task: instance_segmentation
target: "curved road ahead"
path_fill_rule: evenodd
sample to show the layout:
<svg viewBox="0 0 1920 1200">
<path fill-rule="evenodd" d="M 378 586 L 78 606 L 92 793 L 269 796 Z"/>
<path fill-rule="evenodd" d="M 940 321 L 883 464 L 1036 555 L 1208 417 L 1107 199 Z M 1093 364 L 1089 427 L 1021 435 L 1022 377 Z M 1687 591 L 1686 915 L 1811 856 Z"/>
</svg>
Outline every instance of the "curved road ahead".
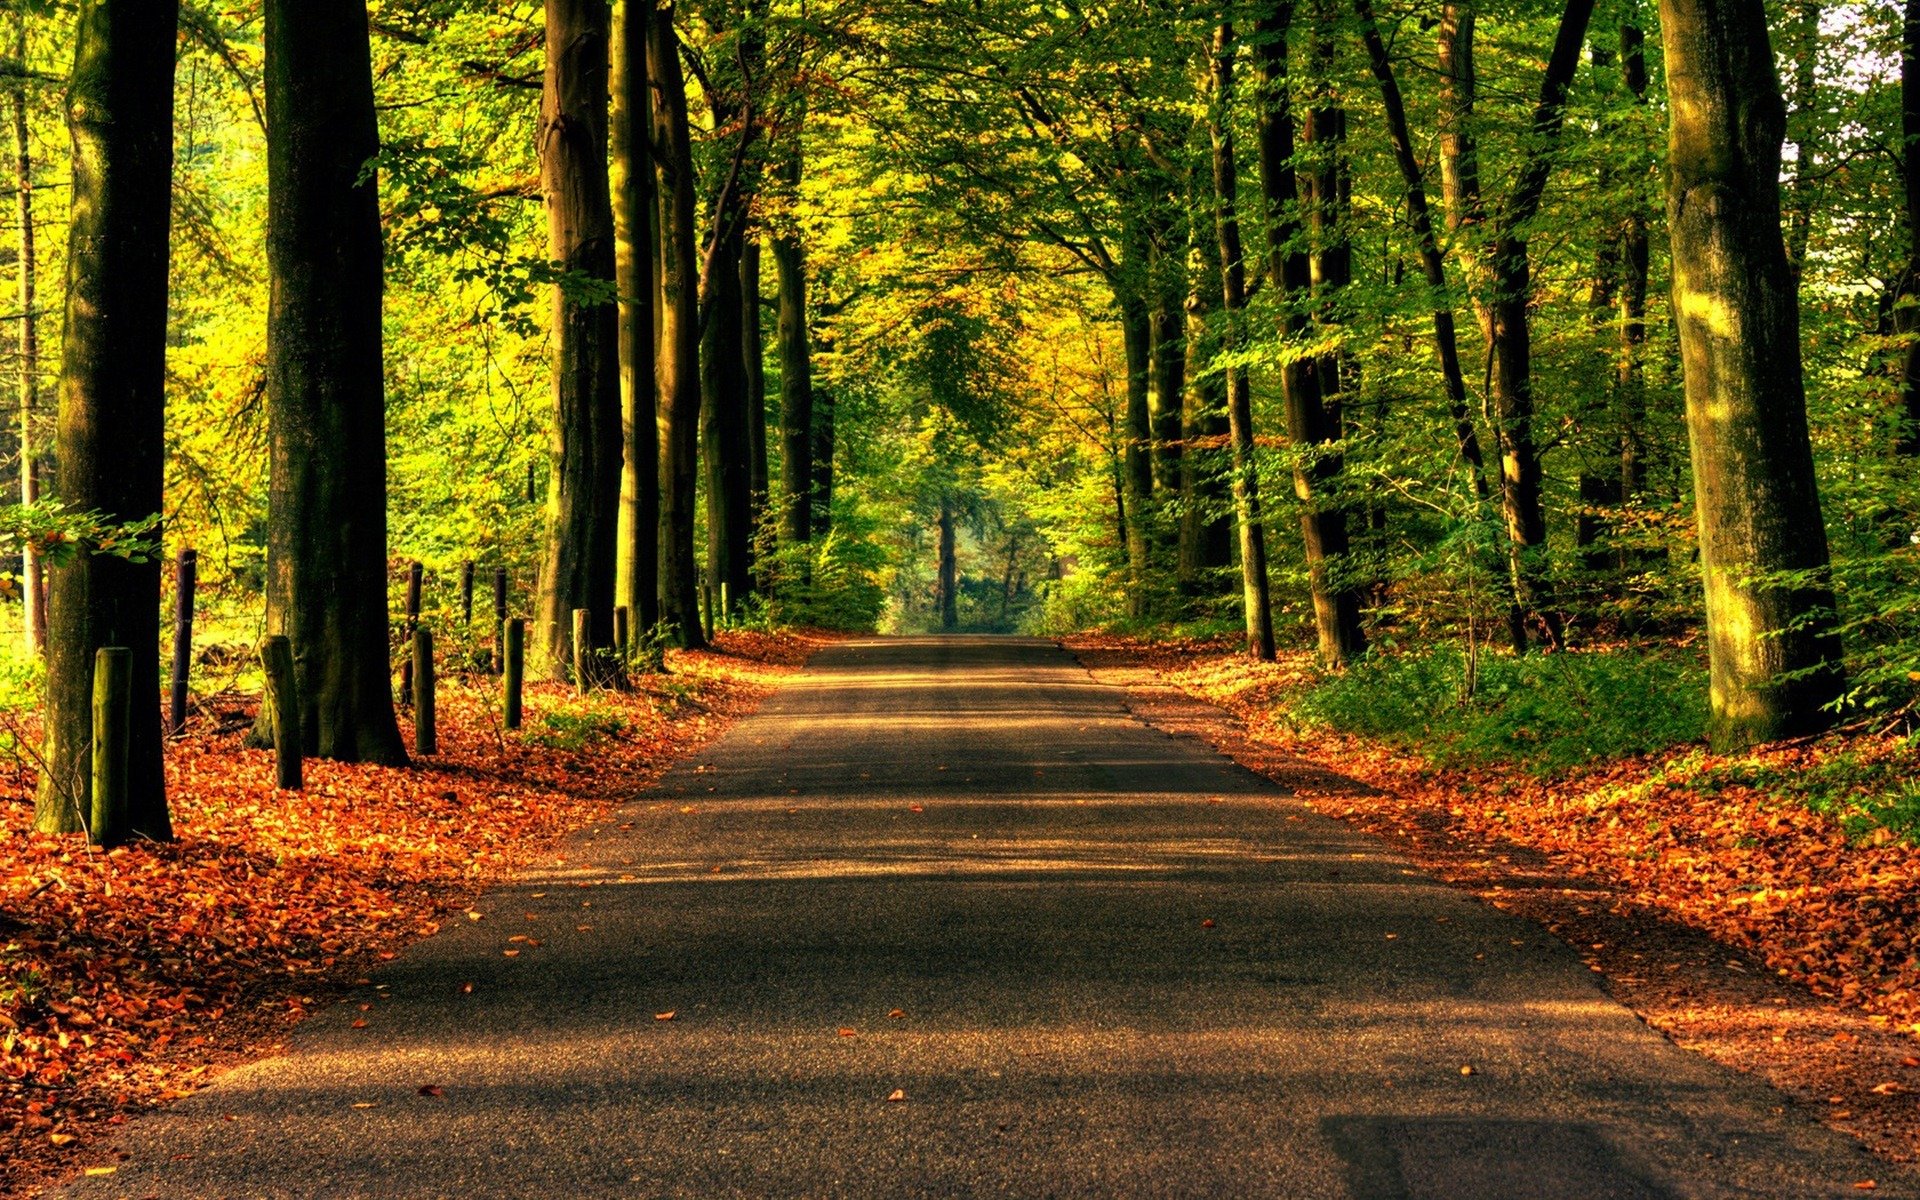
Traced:
<svg viewBox="0 0 1920 1200">
<path fill-rule="evenodd" d="M 300 1028 L 287 1055 L 233 1072 L 215 1086 L 126 1130 L 119 1173 L 74 1184 L 66 1197 L 843 1197 L 1253 1196 L 1441 1200 L 1859 1196 L 1852 1183 L 1873 1176 L 1880 1196 L 1917 1194 L 1906 1178 L 1757 1084 L 1673 1047 L 1604 995 L 1577 956 L 1539 928 L 1444 886 L 1202 746 L 1149 729 L 1054 644 L 1016 638 L 866 640 L 836 647 L 656 792 L 578 839 L 563 867 L 488 895 L 485 916 L 421 943 L 381 972 L 371 1013 L 346 1003 Z"/>
</svg>

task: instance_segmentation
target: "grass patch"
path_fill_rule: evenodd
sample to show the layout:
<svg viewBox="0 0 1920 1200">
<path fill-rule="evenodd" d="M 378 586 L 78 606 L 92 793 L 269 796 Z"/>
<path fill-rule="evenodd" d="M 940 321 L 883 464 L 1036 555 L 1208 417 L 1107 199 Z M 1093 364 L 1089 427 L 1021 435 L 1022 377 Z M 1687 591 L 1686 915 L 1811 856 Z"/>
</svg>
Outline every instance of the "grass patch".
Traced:
<svg viewBox="0 0 1920 1200">
<path fill-rule="evenodd" d="M 1834 819 L 1853 839 L 1868 840 L 1883 831 L 1911 843 L 1920 841 L 1920 744 L 1908 736 L 1891 747 L 1844 751 L 1823 760 L 1770 761 L 1756 757 L 1710 763 L 1684 781 L 1688 789 L 1709 794 L 1730 788 L 1747 787 L 1782 800 L 1796 802 Z"/>
<path fill-rule="evenodd" d="M 540 724 L 524 734 L 525 741 L 559 750 L 576 752 L 622 733 L 627 727 L 627 721 L 609 705 L 595 703 L 592 697 L 585 697 L 546 711 L 540 715 Z"/>
<path fill-rule="evenodd" d="M 1446 646 L 1407 651 L 1378 650 L 1340 674 L 1329 674 L 1295 698 L 1290 708 L 1299 723 L 1388 740 L 1412 747 L 1439 765 L 1460 767 L 1512 762 L 1543 774 L 1695 741 L 1703 736 L 1708 715 L 1706 670 L 1698 655 L 1680 651 L 1611 650 L 1524 656 L 1481 655 L 1474 689 L 1468 695 L 1466 658 L 1458 647 Z"/>
</svg>

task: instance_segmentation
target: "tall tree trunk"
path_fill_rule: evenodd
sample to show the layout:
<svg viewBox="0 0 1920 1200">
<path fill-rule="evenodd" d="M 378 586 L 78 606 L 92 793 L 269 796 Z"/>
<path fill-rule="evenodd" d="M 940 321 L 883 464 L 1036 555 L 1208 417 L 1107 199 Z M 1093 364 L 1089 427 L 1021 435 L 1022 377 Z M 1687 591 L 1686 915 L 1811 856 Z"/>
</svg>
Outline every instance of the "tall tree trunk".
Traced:
<svg viewBox="0 0 1920 1200">
<path fill-rule="evenodd" d="M 616 597 L 630 612 L 636 640 L 649 634 L 660 621 L 659 585 L 660 474 L 655 363 L 655 312 L 659 261 L 654 239 L 655 207 L 652 166 L 648 160 L 649 86 L 646 60 L 651 0 L 614 0 L 610 68 L 610 177 L 616 245 L 615 269 L 619 293 L 619 362 L 624 448 L 617 541 Z"/>
<path fill-rule="evenodd" d="M 269 201 L 267 245 L 271 283 L 266 370 L 270 456 L 266 632 L 288 636 L 293 651 L 302 753 L 349 762 L 404 763 L 406 754 L 393 710 L 387 597 L 386 478 L 382 309 L 383 249 L 376 182 L 364 169 L 378 149 L 367 16 L 363 0 L 274 0 L 265 7 L 265 74 Z M 275 744 L 275 722 L 264 704 L 248 741 L 263 746 Z"/>
<path fill-rule="evenodd" d="M 698 244 L 695 210 L 696 179 L 692 160 L 685 83 L 671 2 L 655 9 L 648 31 L 648 72 L 652 90 L 652 133 L 661 263 L 659 331 L 656 352 L 661 507 L 659 589 L 662 620 L 680 646 L 697 647 L 705 643 L 700 617 L 695 542 L 699 413 L 701 409 Z"/>
<path fill-rule="evenodd" d="M 1116 299 L 1120 314 L 1127 374 L 1126 391 L 1124 474 L 1128 515 L 1126 546 L 1129 570 L 1128 615 L 1138 618 L 1147 615 L 1151 565 L 1153 491 L 1152 428 L 1149 397 L 1152 375 L 1151 333 L 1152 325 L 1150 305 L 1132 281 L 1116 287 Z M 1129 280 L 1145 281 L 1144 236 L 1130 236 Z"/>
<path fill-rule="evenodd" d="M 762 324 L 761 285 L 762 248 L 755 232 L 749 235 L 741 258 L 741 283 L 743 336 L 742 349 L 747 388 L 746 420 L 749 489 L 747 530 L 751 547 L 759 536 L 769 495 L 764 333 Z"/>
<path fill-rule="evenodd" d="M 1294 452 L 1293 483 L 1299 504 L 1319 653 L 1327 663 L 1343 664 L 1365 649 L 1357 593 L 1335 584 L 1329 567 L 1349 552 L 1346 513 L 1328 497 L 1338 486 L 1340 458 L 1321 449 L 1340 438 L 1339 420 L 1322 399 L 1324 385 L 1337 382 L 1337 370 L 1325 373 L 1317 356 L 1302 355 L 1289 360 L 1281 371 L 1288 436 Z M 1293 9 L 1289 0 L 1264 7 L 1256 24 L 1255 52 L 1261 73 L 1260 103 L 1256 106 L 1261 180 L 1268 232 L 1267 278 L 1285 311 L 1282 332 L 1289 341 L 1304 340 L 1309 328 L 1308 301 L 1314 290 L 1315 256 L 1309 253 L 1302 228 L 1299 189 L 1294 165 L 1295 129 L 1288 89 L 1288 34 Z M 1337 270 L 1342 257 L 1338 252 L 1321 262 L 1321 270 Z M 1216 36 L 1216 57 L 1226 47 Z M 1323 119 L 1322 134 L 1331 133 Z"/>
<path fill-rule="evenodd" d="M 941 629 L 952 632 L 958 626 L 957 563 L 955 516 L 950 497 L 943 494 L 940 501 L 938 516 L 938 564 L 937 587 Z"/>
<path fill-rule="evenodd" d="M 1620 468 L 1619 491 L 1623 501 L 1632 501 L 1644 491 L 1647 471 L 1644 432 L 1646 396 L 1643 367 L 1650 254 L 1647 213 L 1637 201 L 1624 216 L 1619 257 L 1622 275 L 1617 297 L 1619 350 L 1615 370 L 1620 416 Z M 1620 28 L 1621 58 L 1624 82 L 1640 107 L 1646 106 L 1649 81 L 1644 49 L 1645 33 L 1638 27 L 1627 23 Z"/>
<path fill-rule="evenodd" d="M 837 398 L 831 386 L 821 386 L 816 378 L 812 392 L 813 410 L 811 460 L 813 538 L 822 539 L 831 531 L 833 519 L 834 466 L 836 450 L 836 412 Z M 823 354 L 832 354 L 834 341 L 831 329 L 822 329 L 813 334 L 813 340 Z"/>
<path fill-rule="evenodd" d="M 164 422 L 174 70 L 178 9 L 175 0 L 87 0 L 79 5 L 67 113 L 72 149 L 71 222 L 69 228 L 66 319 L 57 421 L 58 495 L 66 504 L 123 521 L 142 520 L 162 511 L 165 451 Z M 98 648 L 123 645 L 132 651 L 127 787 L 131 831 L 157 840 L 172 836 L 162 768 L 159 665 L 160 563 L 84 555 L 51 571 L 45 707 L 46 763 L 37 795 L 35 825 L 44 832 L 77 832 L 91 807 L 92 667 Z"/>
<path fill-rule="evenodd" d="M 16 11 L 15 58 L 23 72 L 10 95 L 16 171 L 16 214 L 19 231 L 16 267 L 16 298 L 19 310 L 19 475 L 21 503 L 31 504 L 38 500 L 38 464 L 34 430 L 39 364 L 36 280 L 37 264 L 33 202 L 33 168 L 28 116 L 26 71 L 29 60 L 28 17 L 24 6 Z M 22 545 L 23 651 L 31 659 L 40 656 L 45 638 L 41 561 L 34 547 Z"/>
<path fill-rule="evenodd" d="M 751 591 L 751 488 L 749 424 L 749 380 L 745 360 L 744 302 L 741 289 L 745 207 L 722 206 L 717 246 L 709 256 L 705 282 L 700 360 L 702 393 L 701 446 L 705 485 L 708 577 L 730 608 L 739 605 Z"/>
<path fill-rule="evenodd" d="M 581 685 L 611 683 L 618 670 L 612 649 L 619 501 L 624 456 L 618 350 L 619 307 L 558 285 L 552 287 L 551 390 L 554 411 L 546 534 L 538 600 L 541 667 L 549 678 L 565 678 L 573 661 L 587 664 L 596 676 Z M 546 62 L 539 147 L 547 214 L 549 257 L 579 278 L 616 284 L 615 234 L 608 170 L 610 12 L 606 0 L 546 0 Z M 585 653 L 575 656 L 572 613 L 583 608 L 590 613 Z"/>
<path fill-rule="evenodd" d="M 1588 311 L 1595 333 L 1596 380 L 1605 380 L 1579 407 L 1582 426 L 1617 433 L 1618 389 L 1607 368 L 1613 360 L 1604 336 L 1614 317 L 1621 276 L 1622 219 L 1616 211 L 1603 215 L 1588 293 Z M 1617 444 L 1605 458 L 1596 458 L 1591 446 L 1582 448 L 1577 487 L 1579 500 L 1575 521 L 1575 544 L 1587 584 L 1600 594 L 1616 590 L 1617 581 L 1609 579 L 1617 562 L 1613 547 L 1602 543 L 1610 531 L 1612 512 L 1620 503 Z M 1609 197 L 1616 185 L 1613 163 L 1604 157 L 1596 166 L 1595 189 L 1600 196 Z M 1596 73 L 1611 66 L 1614 52 L 1595 38 L 1589 49 L 1589 57 Z"/>
<path fill-rule="evenodd" d="M 1900 279 L 1893 315 L 1893 333 L 1905 340 L 1901 366 L 1901 410 L 1902 428 L 1896 443 L 1900 453 L 1910 456 L 1920 455 L 1920 0 L 1907 0 L 1904 10 L 1901 56 L 1902 130 L 1903 138 L 1902 169 L 1906 230 L 1909 240 L 1909 262 Z M 1801 142 L 1801 154 L 1810 154 L 1807 142 Z"/>
<path fill-rule="evenodd" d="M 1187 363 L 1183 424 L 1186 446 L 1180 462 L 1184 498 L 1179 576 L 1182 593 L 1194 597 L 1216 594 L 1217 574 L 1232 565 L 1233 526 L 1228 462 L 1231 431 L 1227 409 L 1228 393 L 1225 375 L 1210 368 L 1221 347 L 1214 320 L 1224 293 L 1219 241 L 1212 214 L 1212 183 L 1207 171 L 1193 171 L 1189 225 L 1189 288 L 1185 304 Z"/>
<path fill-rule="evenodd" d="M 1471 488 L 1477 502 L 1484 503 L 1490 496 L 1482 452 L 1469 406 L 1445 261 L 1434 227 L 1423 171 L 1414 148 L 1404 100 L 1369 0 L 1354 0 L 1371 69 L 1381 89 L 1388 132 L 1407 198 L 1409 221 L 1430 295 L 1435 352 L 1440 367 L 1444 392 L 1460 456 L 1468 469 Z"/>
<path fill-rule="evenodd" d="M 1816 192 L 1814 181 L 1819 168 L 1815 137 L 1818 114 L 1816 94 L 1818 56 L 1821 44 L 1822 4 L 1817 0 L 1793 0 L 1792 40 L 1787 53 L 1794 66 L 1788 123 L 1789 135 L 1796 150 L 1790 186 L 1786 252 L 1793 278 L 1797 288 L 1804 269 Z M 1909 30 L 1903 38 L 1903 101 L 1907 94 L 1906 46 L 1914 34 Z M 1903 129 L 1910 138 L 1917 130 L 1909 125 Z M 1909 21 L 1914 9 L 1908 6 Z"/>
<path fill-rule="evenodd" d="M 1717 747 L 1735 747 L 1822 727 L 1831 719 L 1824 707 L 1843 689 L 1831 589 L 1823 582 L 1828 559 L 1806 419 L 1797 297 L 1782 239 L 1779 178 L 1784 111 L 1761 0 L 1661 0 L 1660 10 L 1670 103 L 1668 209 L 1673 269 L 1673 293 L 1686 395 L 1711 664 L 1712 739 Z"/>
<path fill-rule="evenodd" d="M 1184 244 L 1175 243 L 1181 232 L 1175 222 L 1167 222 L 1155 231 L 1151 257 L 1152 273 L 1150 327 L 1151 381 L 1148 395 L 1152 445 L 1153 488 L 1171 499 L 1181 497 L 1182 405 L 1186 367 L 1185 325 L 1183 308 L 1186 291 Z"/>
<path fill-rule="evenodd" d="M 1223 16 L 1216 28 L 1210 56 L 1209 105 L 1215 221 L 1220 250 L 1226 328 L 1222 348 L 1229 354 L 1238 352 L 1246 343 L 1245 314 L 1246 292 L 1244 255 L 1237 214 L 1238 181 L 1232 125 L 1234 98 L 1233 60 L 1237 51 L 1233 24 Z M 1267 662 L 1276 657 L 1248 375 L 1243 365 L 1228 369 L 1228 412 L 1232 450 L 1232 487 L 1238 521 L 1243 583 L 1243 604 L 1250 655 Z"/>
<path fill-rule="evenodd" d="M 790 220 L 774 231 L 771 240 L 779 301 L 777 335 L 781 390 L 782 539 L 791 546 L 809 541 L 813 531 L 813 447 L 814 404 L 809 333 L 805 247 L 799 229 Z M 802 117 L 796 125 L 780 169 L 783 184 L 790 194 L 797 191 L 803 168 Z"/>
</svg>

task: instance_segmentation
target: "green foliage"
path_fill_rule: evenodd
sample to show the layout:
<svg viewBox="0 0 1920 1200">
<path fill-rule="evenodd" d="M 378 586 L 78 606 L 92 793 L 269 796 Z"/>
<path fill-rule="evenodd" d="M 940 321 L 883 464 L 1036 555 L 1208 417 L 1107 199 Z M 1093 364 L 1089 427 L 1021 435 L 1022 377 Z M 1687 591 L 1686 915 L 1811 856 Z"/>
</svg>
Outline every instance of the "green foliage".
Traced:
<svg viewBox="0 0 1920 1200">
<path fill-rule="evenodd" d="M 536 744 L 574 752 L 586 750 L 598 742 L 621 735 L 627 727 L 625 719 L 603 701 L 589 695 L 569 699 L 540 713 L 539 724 L 524 733 L 525 739 Z"/>
<path fill-rule="evenodd" d="M 1676 773 L 1676 781 L 1692 789 L 1709 793 L 1728 787 L 1750 787 L 1833 816 L 1850 835 L 1864 839 L 1881 830 L 1920 843 L 1920 776 L 1915 775 L 1920 757 L 1920 742 L 1909 736 L 1889 754 L 1869 755 L 1849 751 L 1821 761 L 1778 764 L 1745 757 L 1716 762 L 1693 771 Z"/>
<path fill-rule="evenodd" d="M 1704 665 L 1694 653 L 1612 650 L 1516 657 L 1482 653 L 1471 659 L 1449 644 L 1404 652 L 1382 647 L 1343 673 L 1329 674 L 1291 699 L 1288 712 L 1300 724 L 1380 737 L 1414 747 L 1441 765 L 1465 767 L 1490 762 L 1519 762 L 1536 771 L 1548 772 L 1692 742 L 1703 736 L 1706 719 Z"/>
<path fill-rule="evenodd" d="M 771 586 L 762 611 L 768 626 L 802 627 L 869 633 L 876 631 L 887 600 L 887 585 L 892 573 L 890 555 L 878 537 L 878 527 L 847 512 L 827 537 L 803 544 L 778 546 L 763 560 Z"/>
</svg>

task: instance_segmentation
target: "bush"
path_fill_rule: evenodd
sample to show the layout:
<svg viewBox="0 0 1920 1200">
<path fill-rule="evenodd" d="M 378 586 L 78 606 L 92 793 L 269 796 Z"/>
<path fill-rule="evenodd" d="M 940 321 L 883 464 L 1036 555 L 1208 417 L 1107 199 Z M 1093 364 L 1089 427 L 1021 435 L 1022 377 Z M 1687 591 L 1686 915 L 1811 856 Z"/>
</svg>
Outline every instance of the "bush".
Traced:
<svg viewBox="0 0 1920 1200">
<path fill-rule="evenodd" d="M 1679 650 L 1610 650 L 1511 657 L 1481 654 L 1475 664 L 1473 688 L 1468 687 L 1468 664 L 1459 647 L 1447 646 L 1402 653 L 1380 648 L 1343 673 L 1327 675 L 1293 701 L 1292 714 L 1302 724 L 1379 737 L 1411 745 L 1446 767 L 1515 761 L 1542 773 L 1659 749 L 1702 738 L 1707 720 L 1706 666 L 1698 654 Z"/>
</svg>

